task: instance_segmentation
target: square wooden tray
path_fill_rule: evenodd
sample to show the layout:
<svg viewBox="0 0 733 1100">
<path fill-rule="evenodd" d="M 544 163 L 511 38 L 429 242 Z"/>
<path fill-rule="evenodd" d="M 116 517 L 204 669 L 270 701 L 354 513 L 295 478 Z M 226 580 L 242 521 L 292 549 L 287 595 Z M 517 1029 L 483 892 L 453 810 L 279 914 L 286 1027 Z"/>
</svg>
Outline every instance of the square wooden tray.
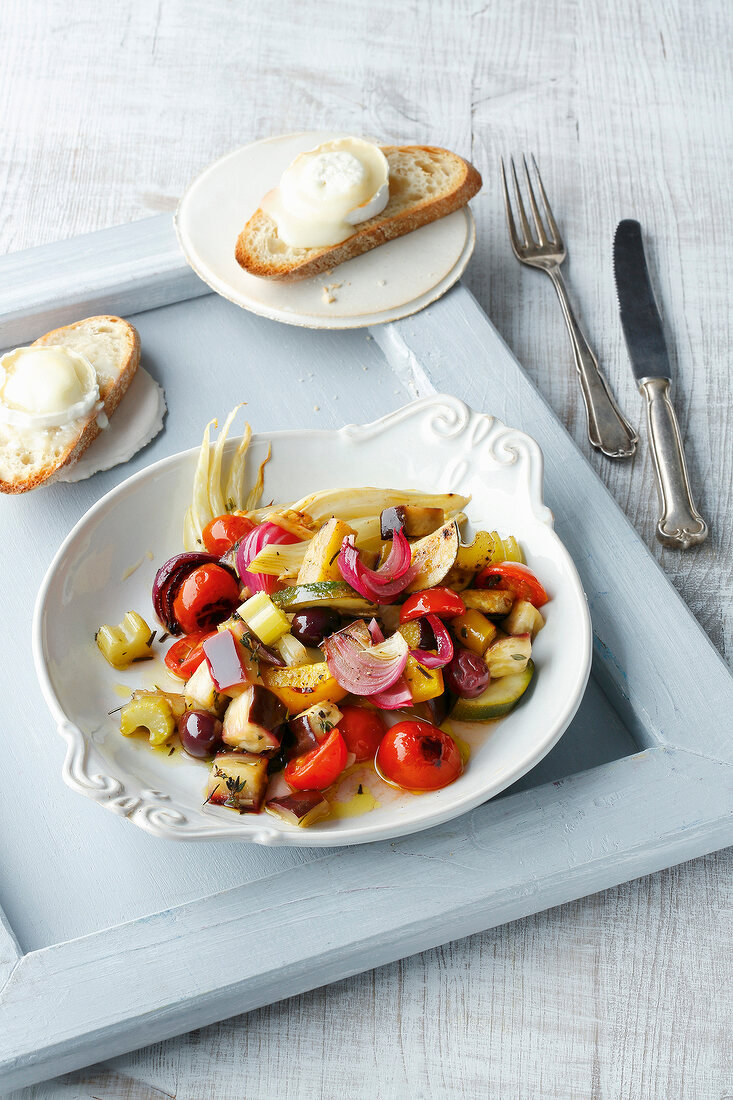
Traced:
<svg viewBox="0 0 733 1100">
<path fill-rule="evenodd" d="M 6 647 L 0 675 L 4 762 L 0 779 L 0 904 L 0 1088 L 26 1085 L 625 881 L 733 843 L 731 772 L 733 732 L 733 681 L 729 671 L 617 506 L 466 289 L 459 285 L 421 314 L 368 331 L 320 332 L 292 328 L 254 317 L 208 292 L 180 257 L 170 217 L 160 217 L 0 259 L 0 348 L 19 345 L 58 325 L 101 311 L 130 316 L 141 333 L 145 366 L 167 390 L 167 430 L 129 464 L 75 485 L 56 485 L 0 505 Z M 268 850 L 240 843 L 167 843 L 151 837 L 65 788 L 61 778 L 63 747 L 37 688 L 30 650 L 30 625 L 36 590 L 53 553 L 74 522 L 103 492 L 153 460 L 199 443 L 202 421 L 244 399 L 255 431 L 369 421 L 417 397 L 448 391 L 535 437 L 544 450 L 546 500 L 585 585 L 594 625 L 594 667 L 585 699 L 569 730 L 545 760 L 505 795 L 446 825 L 395 841 L 341 850 Z"/>
</svg>

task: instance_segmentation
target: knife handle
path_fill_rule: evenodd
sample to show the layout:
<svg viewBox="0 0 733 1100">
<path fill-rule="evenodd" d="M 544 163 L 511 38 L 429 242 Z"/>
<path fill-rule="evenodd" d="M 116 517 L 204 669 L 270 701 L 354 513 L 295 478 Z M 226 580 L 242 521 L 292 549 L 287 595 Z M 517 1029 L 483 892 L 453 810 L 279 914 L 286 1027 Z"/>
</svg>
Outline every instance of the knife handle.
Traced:
<svg viewBox="0 0 733 1100">
<path fill-rule="evenodd" d="M 547 268 L 559 298 L 571 340 L 576 368 L 580 379 L 582 395 L 587 415 L 588 437 L 592 446 L 610 458 L 628 458 L 634 454 L 638 437 L 633 428 L 624 417 L 598 364 L 572 308 L 564 281 L 558 267 Z"/>
<path fill-rule="evenodd" d="M 662 514 L 658 522 L 656 532 L 658 540 L 667 546 L 685 549 L 706 540 L 709 528 L 693 504 L 684 452 L 678 422 L 670 398 L 670 382 L 664 378 L 650 378 L 642 381 L 640 386 L 647 400 L 647 421 Z"/>
</svg>

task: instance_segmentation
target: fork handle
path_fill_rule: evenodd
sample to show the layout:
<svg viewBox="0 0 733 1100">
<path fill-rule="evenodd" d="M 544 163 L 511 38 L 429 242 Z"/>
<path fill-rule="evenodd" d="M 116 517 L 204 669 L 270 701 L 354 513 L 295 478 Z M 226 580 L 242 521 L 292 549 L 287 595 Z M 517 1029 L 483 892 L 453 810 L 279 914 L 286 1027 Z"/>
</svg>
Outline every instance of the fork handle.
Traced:
<svg viewBox="0 0 733 1100">
<path fill-rule="evenodd" d="M 610 458 L 628 458 L 634 454 L 638 437 L 635 431 L 623 415 L 598 364 L 572 308 L 564 281 L 558 267 L 547 269 L 559 298 L 572 344 L 576 368 L 580 379 L 582 394 L 588 419 L 588 437 L 592 446 Z"/>
</svg>

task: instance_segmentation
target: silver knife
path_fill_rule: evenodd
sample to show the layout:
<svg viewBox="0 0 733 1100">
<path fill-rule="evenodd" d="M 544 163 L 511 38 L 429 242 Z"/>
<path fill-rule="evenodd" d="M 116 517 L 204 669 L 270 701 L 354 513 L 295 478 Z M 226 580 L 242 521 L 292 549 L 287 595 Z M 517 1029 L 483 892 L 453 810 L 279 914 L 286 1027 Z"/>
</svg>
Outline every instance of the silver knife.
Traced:
<svg viewBox="0 0 733 1100">
<path fill-rule="evenodd" d="M 708 528 L 693 502 L 679 426 L 670 397 L 671 377 L 668 353 L 663 333 L 661 319 L 651 284 L 642 240 L 641 227 L 637 221 L 628 219 L 619 222 L 614 239 L 614 270 L 622 325 L 633 372 L 647 402 L 647 423 L 658 486 L 661 514 L 656 531 L 658 540 L 668 546 L 685 549 L 706 540 Z"/>
</svg>

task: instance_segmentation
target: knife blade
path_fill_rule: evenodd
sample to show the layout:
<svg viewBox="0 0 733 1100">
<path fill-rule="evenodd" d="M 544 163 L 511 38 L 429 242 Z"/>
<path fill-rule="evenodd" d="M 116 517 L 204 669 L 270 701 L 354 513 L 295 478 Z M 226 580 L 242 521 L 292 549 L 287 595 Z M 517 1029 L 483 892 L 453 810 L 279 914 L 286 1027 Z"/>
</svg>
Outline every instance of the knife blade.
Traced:
<svg viewBox="0 0 733 1100">
<path fill-rule="evenodd" d="M 649 377 L 671 378 L 669 359 L 661 318 L 650 279 L 643 243 L 640 222 L 627 219 L 620 222 L 617 228 L 614 243 L 614 269 L 623 331 L 633 371 L 637 380 Z"/>
<path fill-rule="evenodd" d="M 709 529 L 693 502 L 680 430 L 670 397 L 671 381 L 670 363 L 660 315 L 649 274 L 639 221 L 627 218 L 619 223 L 614 240 L 614 270 L 622 326 L 634 376 L 647 401 L 647 422 L 660 502 L 661 513 L 656 530 L 657 537 L 664 545 L 686 549 L 705 540 Z"/>
</svg>

